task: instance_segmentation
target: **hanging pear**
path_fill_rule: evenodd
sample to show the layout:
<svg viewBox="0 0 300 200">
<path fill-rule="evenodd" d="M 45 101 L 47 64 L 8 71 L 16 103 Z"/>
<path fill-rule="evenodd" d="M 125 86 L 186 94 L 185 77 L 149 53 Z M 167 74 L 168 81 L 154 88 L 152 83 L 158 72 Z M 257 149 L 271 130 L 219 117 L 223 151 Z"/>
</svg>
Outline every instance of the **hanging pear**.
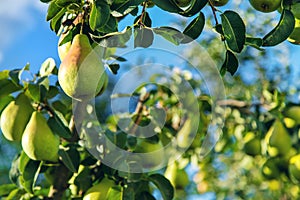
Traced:
<svg viewBox="0 0 300 200">
<path fill-rule="evenodd" d="M 25 129 L 24 133 L 22 137 L 22 147 L 24 151 L 28 156 L 30 158 L 34 160 L 38 160 L 56 162 L 58 161 L 58 155 L 59 145 L 60 141 L 58 136 L 54 135 L 51 130 L 47 124 L 46 120 L 40 112 L 34 111 L 31 116 L 30 120 Z"/>
<path fill-rule="evenodd" d="M 23 93 L 22 93 L 17 96 L 16 100 L 10 102 L 7 106 L 3 111 L 1 117 L 1 129 L 5 138 L 11 141 L 20 141 L 22 137 L 25 128 L 28 122 L 33 111 L 33 109 L 29 100 L 25 94 Z"/>
<path fill-rule="evenodd" d="M 266 139 L 268 146 L 268 153 L 272 156 L 282 155 L 286 155 L 288 153 L 291 148 L 292 144 L 291 139 L 288 132 L 281 121 L 277 119 L 272 126 L 266 135 Z"/>
<path fill-rule="evenodd" d="M 189 183 L 189 178 L 187 172 L 183 169 L 179 169 L 178 163 L 173 163 L 168 165 L 164 174 L 165 176 L 170 182 L 173 186 L 174 187 L 178 189 L 184 189 Z"/>
<path fill-rule="evenodd" d="M 192 120 L 192 118 L 188 118 L 185 122 L 182 127 L 177 134 L 177 145 L 181 148 L 188 148 L 193 142 L 197 133 L 198 124 L 195 122 L 197 122 L 196 120 Z"/>
<path fill-rule="evenodd" d="M 103 64 L 101 61 L 101 56 L 96 53 L 91 46 L 89 40 L 87 36 L 83 34 L 77 34 L 73 39 L 71 46 L 67 54 L 63 60 L 60 66 L 58 73 L 58 80 L 64 92 L 69 96 L 80 101 L 93 98 L 97 94 L 99 93 L 104 84 L 107 75 Z"/>
<path fill-rule="evenodd" d="M 114 186 L 115 185 L 114 181 L 109 179 L 105 177 L 105 178 L 101 180 L 101 182 L 95 185 L 88 189 L 83 198 L 83 200 L 97 200 L 106 199 L 108 193 L 110 188 Z"/>
</svg>

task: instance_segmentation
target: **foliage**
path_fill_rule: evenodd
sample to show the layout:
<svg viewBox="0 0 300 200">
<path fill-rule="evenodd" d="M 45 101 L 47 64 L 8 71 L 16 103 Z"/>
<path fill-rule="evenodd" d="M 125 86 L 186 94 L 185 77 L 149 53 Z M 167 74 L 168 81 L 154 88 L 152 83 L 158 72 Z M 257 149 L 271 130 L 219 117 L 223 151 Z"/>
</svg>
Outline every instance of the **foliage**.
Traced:
<svg viewBox="0 0 300 200">
<path fill-rule="evenodd" d="M 153 199 L 161 197 L 166 200 L 171 199 L 182 199 L 191 194 L 203 194 L 212 192 L 216 198 L 251 199 L 255 198 L 294 199 L 299 198 L 299 179 L 300 167 L 297 162 L 299 151 L 299 112 L 291 112 L 291 108 L 299 109 L 299 106 L 290 101 L 290 92 L 278 89 L 279 81 L 266 78 L 266 68 L 259 68 L 261 77 L 256 79 L 262 83 L 244 84 L 242 75 L 237 73 L 239 66 L 246 66 L 248 61 L 257 62 L 253 58 L 257 55 L 268 60 L 272 57 L 262 48 L 270 48 L 284 42 L 292 34 L 295 24 L 294 11 L 290 7 L 300 1 L 282 1 L 277 23 L 267 31 L 263 28 L 249 28 L 246 17 L 242 14 L 242 9 L 220 11 L 214 1 L 197 1 L 157 0 L 113 0 L 97 1 L 69 0 L 40 0 L 48 5 L 46 20 L 49 21 L 51 30 L 61 37 L 58 47 L 71 42 L 79 33 L 87 36 L 92 47 L 101 46 L 100 50 L 95 48 L 103 63 L 110 71 L 108 84 L 102 88 L 94 102 L 73 99 L 66 95 L 57 80 L 59 68 L 53 59 L 47 59 L 36 74 L 31 72 L 29 64 L 20 69 L 0 71 L 0 115 L 19 94 L 25 94 L 34 110 L 43 118 L 43 126 L 49 138 L 53 136 L 61 138 L 57 155 L 60 160 L 29 157 L 23 150 L 27 142 L 14 141 L 20 150 L 12 162 L 9 174 L 11 183 L 0 185 L 0 196 L 9 199 L 81 199 L 100 185 L 107 199 Z M 214 35 L 205 40 L 198 40 L 207 50 L 218 65 L 219 74 L 225 82 L 227 93 L 234 97 L 215 102 L 208 92 L 197 93 L 197 89 L 206 89 L 203 79 L 196 76 L 187 62 L 184 68 L 173 67 L 168 79 L 176 83 L 167 86 L 158 84 L 163 79 L 165 74 L 159 72 L 149 78 L 151 83 L 136 88 L 133 94 L 118 94 L 119 96 L 108 96 L 104 91 L 110 91 L 119 75 L 126 72 L 126 58 L 116 55 L 116 49 L 123 48 L 133 39 L 134 48 L 147 48 L 154 44 L 154 38 L 158 35 L 174 45 L 190 45 L 190 49 L 186 52 L 190 60 L 204 61 L 200 54 L 191 44 L 200 37 L 208 26 Z M 181 30 L 169 26 L 152 27 L 151 9 L 155 5 L 164 12 L 180 15 L 189 21 Z M 207 157 L 202 157 L 203 144 L 211 123 L 219 120 L 219 116 L 224 116 L 223 135 Z M 109 108 L 109 99 L 126 97 L 130 97 L 129 111 L 124 114 L 113 113 Z M 167 164 L 175 161 L 177 173 L 184 172 L 196 166 L 198 172 L 189 174 L 190 184 L 185 174 L 183 178 L 164 176 Z M 148 156 L 144 161 L 137 157 L 128 157 L 121 155 L 109 148 L 111 144 L 128 152 L 142 152 L 153 151 L 155 156 Z M 166 152 L 156 154 L 157 147 L 166 147 L 174 141 L 179 147 L 172 147 L 176 153 L 183 153 L 178 159 L 163 160 Z M 125 17 L 133 16 L 135 20 L 123 30 L 119 30 L 119 24 Z M 107 157 L 111 157 L 111 161 L 115 166 L 123 165 L 116 169 L 102 162 Z M 27 137 L 42 137 L 43 132 L 31 134 L 29 128 L 26 132 Z M 185 97 L 183 102 L 173 91 L 183 91 Z M 284 132 L 286 140 L 281 141 L 276 134 Z M 94 108 L 97 120 L 89 119 Z M 145 137 L 150 133 L 156 133 L 141 142 L 140 137 Z M 125 123 L 129 135 L 119 126 Z M 157 120 L 163 116 L 165 118 L 163 126 Z M 257 139 L 255 145 L 247 143 L 253 138 Z M 103 188 L 102 181 L 111 183 Z M 193 104 L 197 104 L 197 111 L 193 110 Z M 211 14 L 207 13 L 205 9 L 211 9 Z M 266 31 L 261 35 L 255 35 L 261 31 Z M 188 92 L 191 85 L 194 92 Z M 97 134 L 89 135 L 90 130 Z M 162 163 L 163 167 L 154 168 Z M 149 127 L 144 131 L 140 127 Z"/>
</svg>

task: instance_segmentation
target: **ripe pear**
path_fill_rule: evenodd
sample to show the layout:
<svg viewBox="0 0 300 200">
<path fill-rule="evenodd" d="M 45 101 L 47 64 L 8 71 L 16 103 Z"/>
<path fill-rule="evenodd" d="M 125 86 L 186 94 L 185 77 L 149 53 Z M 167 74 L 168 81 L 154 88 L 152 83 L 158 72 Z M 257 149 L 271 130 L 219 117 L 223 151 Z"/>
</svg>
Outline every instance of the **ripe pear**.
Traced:
<svg viewBox="0 0 300 200">
<path fill-rule="evenodd" d="M 295 22 L 295 26 L 293 31 L 290 36 L 289 36 L 287 40 L 290 42 L 294 44 L 298 44 L 299 46 L 300 42 L 300 19 L 297 19 L 296 17 Z"/>
<path fill-rule="evenodd" d="M 253 8 L 259 11 L 267 13 L 270 12 L 272 12 L 276 10 L 280 7 L 281 0 L 249 0 L 249 1 Z"/>
<path fill-rule="evenodd" d="M 161 142 L 160 141 L 157 143 L 153 143 L 144 139 L 139 139 L 135 149 L 134 152 L 138 153 L 142 153 L 137 156 L 140 156 L 142 161 L 141 165 L 145 168 L 149 169 L 157 167 L 163 164 L 165 160 L 164 148 Z"/>
<path fill-rule="evenodd" d="M 272 156 L 282 155 L 283 156 L 287 154 L 291 148 L 292 144 L 291 139 L 288 132 L 281 121 L 277 119 L 267 133 L 265 138 L 268 145 L 268 153 Z"/>
<path fill-rule="evenodd" d="M 170 182 L 173 186 L 174 187 L 178 189 L 184 189 L 189 183 L 189 178 L 187 173 L 184 169 L 180 169 L 179 170 L 178 165 L 175 161 L 175 163 L 168 165 L 168 166 L 164 174 L 165 176 Z"/>
<path fill-rule="evenodd" d="M 65 38 L 65 34 L 62 34 L 59 39 L 58 44 L 58 54 L 61 61 L 63 61 L 70 49 L 71 45 L 71 41 L 69 41 L 61 45 L 59 45 L 64 38 Z"/>
<path fill-rule="evenodd" d="M 108 192 L 111 187 L 115 185 L 115 183 L 111 180 L 107 178 L 105 178 L 101 180 L 101 182 L 93 186 L 89 189 L 88 189 L 83 198 L 83 200 L 105 200 Z"/>
<path fill-rule="evenodd" d="M 292 119 L 298 124 L 300 124 L 300 106 L 292 106 L 288 108 L 287 109 L 284 113 L 285 115 L 286 116 Z"/>
<path fill-rule="evenodd" d="M 214 6 L 218 6 L 217 7 L 226 5 L 227 4 L 229 0 L 213 0 L 212 2 Z"/>
<path fill-rule="evenodd" d="M 58 155 L 59 145 L 60 141 L 58 136 L 54 135 L 48 125 L 46 120 L 40 112 L 34 111 L 31 116 L 29 122 L 26 127 L 22 137 L 22 147 L 24 151 L 28 156 L 30 158 L 34 160 L 38 160 L 56 162 L 58 161 Z"/>
<path fill-rule="evenodd" d="M 261 153 L 261 142 L 259 138 L 255 136 L 256 135 L 252 132 L 249 132 L 245 135 L 244 140 L 244 150 L 246 154 L 253 156 L 260 155 Z"/>
<path fill-rule="evenodd" d="M 26 95 L 22 93 L 17 96 L 16 100 L 10 102 L 7 106 L 3 111 L 1 117 L 1 127 L 3 134 L 5 138 L 11 141 L 20 141 L 22 137 L 25 128 L 28 122 L 33 111 L 33 107 L 32 107 L 30 102 Z"/>
<path fill-rule="evenodd" d="M 80 101 L 86 99 L 90 99 L 99 93 L 105 81 L 105 76 L 107 76 L 103 63 L 101 61 L 101 57 L 95 52 L 90 44 L 88 37 L 84 34 L 77 34 L 73 39 L 70 49 L 61 64 L 59 68 L 58 75 L 58 80 L 64 92 L 69 96 Z"/>
<path fill-rule="evenodd" d="M 192 143 L 195 138 L 197 131 L 196 126 L 198 125 L 194 122 L 196 122 L 196 120 L 192 120 L 191 118 L 188 118 L 185 122 L 182 127 L 177 134 L 177 145 L 181 148 L 188 148 Z"/>
<path fill-rule="evenodd" d="M 300 154 L 297 154 L 290 158 L 289 163 L 289 172 L 291 176 L 292 177 L 298 181 L 300 181 Z"/>
</svg>

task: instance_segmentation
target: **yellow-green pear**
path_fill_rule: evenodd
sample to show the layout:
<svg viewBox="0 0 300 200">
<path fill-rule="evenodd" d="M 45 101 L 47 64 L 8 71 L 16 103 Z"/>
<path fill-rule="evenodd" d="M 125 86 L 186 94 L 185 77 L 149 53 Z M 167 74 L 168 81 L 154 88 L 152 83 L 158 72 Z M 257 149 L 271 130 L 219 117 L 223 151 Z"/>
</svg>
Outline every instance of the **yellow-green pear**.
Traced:
<svg viewBox="0 0 300 200">
<path fill-rule="evenodd" d="M 291 148 L 292 144 L 291 139 L 288 132 L 284 126 L 284 124 L 278 119 L 277 119 L 267 133 L 265 138 L 268 145 L 267 149 L 269 154 L 272 156 L 282 155 L 283 156 L 287 154 Z"/>
<path fill-rule="evenodd" d="M 290 158 L 289 163 L 289 172 L 292 177 L 298 181 L 300 181 L 300 154 L 297 154 Z"/>
<path fill-rule="evenodd" d="M 59 145 L 60 141 L 58 136 L 54 135 L 48 125 L 46 120 L 42 114 L 35 110 L 32 114 L 30 119 L 25 129 L 24 133 L 22 137 L 22 148 L 29 158 L 36 160 L 48 161 L 57 162 L 58 160 L 58 155 Z"/>
<path fill-rule="evenodd" d="M 165 159 L 164 147 L 160 141 L 157 143 L 153 143 L 144 139 L 143 139 L 138 140 L 135 150 L 133 151 L 137 153 L 142 153 L 138 155 L 141 159 L 142 163 L 140 164 L 145 168 L 149 169 L 153 168 L 158 167 L 164 163 Z"/>
<path fill-rule="evenodd" d="M 70 49 L 71 45 L 71 41 L 69 41 L 61 45 L 60 44 L 65 37 L 65 34 L 62 34 L 59 39 L 58 44 L 58 54 L 61 61 L 63 61 Z"/>
<path fill-rule="evenodd" d="M 79 100 L 90 99 L 99 93 L 104 84 L 106 74 L 104 66 L 101 60 L 101 56 L 95 52 L 90 44 L 88 37 L 84 34 L 77 34 L 73 39 L 70 49 L 60 65 L 58 73 L 58 80 L 64 92 L 69 96 L 75 99 Z"/>
<path fill-rule="evenodd" d="M 262 174 L 267 178 L 269 179 L 278 178 L 280 173 L 280 172 L 277 165 L 275 158 L 271 158 L 267 160 L 266 161 L 263 165 L 261 169 L 262 170 Z"/>
<path fill-rule="evenodd" d="M 174 162 L 176 163 L 170 164 L 168 165 L 164 174 L 165 176 L 170 182 L 173 186 L 174 187 L 178 189 L 184 189 L 189 183 L 189 178 L 187 172 L 183 169 L 179 169 L 178 167 L 178 163 Z"/>
<path fill-rule="evenodd" d="M 107 178 L 105 178 L 101 180 L 101 182 L 93 186 L 89 189 L 88 189 L 83 198 L 83 200 L 105 200 L 108 192 L 111 187 L 115 185 L 114 181 L 111 180 Z"/>
<path fill-rule="evenodd" d="M 198 124 L 194 123 L 198 120 L 193 120 L 190 118 L 188 118 L 185 122 L 182 127 L 178 132 L 176 137 L 177 141 L 177 145 L 181 148 L 188 148 L 193 142 L 193 141 L 195 138 L 197 131 Z"/>
<path fill-rule="evenodd" d="M 249 0 L 249 1 L 253 8 L 259 11 L 267 13 L 270 12 L 272 12 L 276 10 L 280 7 L 281 0 Z"/>
<path fill-rule="evenodd" d="M 32 107 L 30 102 L 26 95 L 22 93 L 17 96 L 16 100 L 10 102 L 7 106 L 3 111 L 1 117 L 1 129 L 5 138 L 11 141 L 20 141 L 23 134 L 25 128 L 28 122 L 33 111 L 33 107 Z"/>
<path fill-rule="evenodd" d="M 299 46 L 300 42 L 300 19 L 297 19 L 296 17 L 295 22 L 295 26 L 293 31 L 290 36 L 289 36 L 287 40 L 290 42 L 294 44 L 298 44 Z"/>
</svg>

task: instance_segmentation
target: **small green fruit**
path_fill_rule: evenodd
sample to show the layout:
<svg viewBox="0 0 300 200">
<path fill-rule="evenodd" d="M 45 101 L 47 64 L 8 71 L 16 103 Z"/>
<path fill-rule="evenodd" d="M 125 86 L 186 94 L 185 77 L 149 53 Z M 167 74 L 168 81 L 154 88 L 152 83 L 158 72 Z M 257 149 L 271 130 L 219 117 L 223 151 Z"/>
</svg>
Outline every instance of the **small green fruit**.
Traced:
<svg viewBox="0 0 300 200">
<path fill-rule="evenodd" d="M 245 136 L 244 141 L 244 150 L 246 154 L 253 156 L 260 155 L 261 153 L 261 142 L 259 138 L 255 136 L 256 135 L 252 132 L 248 132 Z"/>
<path fill-rule="evenodd" d="M 280 173 L 280 172 L 277 166 L 276 160 L 274 158 L 270 158 L 272 159 L 269 159 L 263 164 L 262 169 L 262 173 L 266 178 L 271 179 L 278 178 Z"/>
<path fill-rule="evenodd" d="M 90 44 L 87 36 L 83 34 L 77 34 L 73 39 L 70 49 L 61 64 L 58 73 L 58 80 L 64 92 L 69 96 L 80 101 L 93 98 L 97 94 L 98 94 L 103 86 L 105 79 L 106 74 L 105 69 L 100 57 L 93 49 Z"/>
<path fill-rule="evenodd" d="M 188 148 L 193 142 L 197 133 L 197 127 L 196 120 L 194 120 L 190 118 L 188 118 L 185 122 L 182 127 L 177 134 L 177 138 L 176 136 L 177 141 L 177 145 L 181 148 Z"/>
<path fill-rule="evenodd" d="M 214 0 L 212 1 L 213 5 L 218 7 L 223 6 L 227 4 L 229 0 Z"/>
<path fill-rule="evenodd" d="M 287 40 L 292 43 L 295 44 L 299 45 L 300 43 L 300 19 L 295 19 L 295 26 L 293 31 L 290 36 L 289 36 Z"/>
<path fill-rule="evenodd" d="M 272 12 L 276 10 L 280 7 L 281 0 L 249 0 L 249 1 L 253 8 L 259 11 L 267 13 L 270 12 Z"/>
<path fill-rule="evenodd" d="M 281 121 L 277 119 L 267 133 L 265 138 L 268 145 L 268 153 L 272 156 L 282 155 L 282 156 L 286 155 L 290 151 L 292 144 L 291 139 L 288 132 Z"/>
<path fill-rule="evenodd" d="M 111 187 L 115 185 L 115 183 L 111 180 L 107 178 L 104 178 L 101 182 L 93 186 L 89 189 L 88 189 L 83 198 L 83 200 L 105 200 L 108 192 Z"/>
<path fill-rule="evenodd" d="M 182 7 L 186 7 L 186 6 L 190 5 L 191 1 L 192 0 L 175 0 L 175 2 L 176 2 L 178 6 Z"/>
<path fill-rule="evenodd" d="M 3 134 L 5 138 L 11 141 L 20 141 L 22 137 L 25 128 L 28 122 L 33 111 L 33 109 L 29 100 L 25 94 L 21 92 L 17 97 L 15 101 L 10 102 L 7 106 L 3 111 L 1 117 L 1 127 Z"/>
<path fill-rule="evenodd" d="M 157 167 L 164 163 L 165 157 L 163 146 L 161 142 L 160 141 L 157 143 L 153 143 L 144 139 L 140 139 L 137 144 L 134 152 L 139 153 L 143 153 L 140 155 L 142 162 L 143 163 L 141 163 L 143 167 L 149 169 Z"/>
<path fill-rule="evenodd" d="M 284 111 L 285 116 L 286 116 L 292 119 L 297 123 L 300 124 L 300 106 L 292 106 L 288 108 L 286 109 L 288 110 Z"/>
<path fill-rule="evenodd" d="M 58 161 L 58 155 L 59 145 L 60 141 L 58 136 L 54 135 L 48 125 L 46 120 L 42 114 L 35 110 L 32 114 L 30 119 L 24 131 L 22 138 L 22 147 L 24 151 L 28 157 L 34 160 L 38 160 L 56 162 Z"/>
<path fill-rule="evenodd" d="M 179 169 L 177 163 L 169 164 L 164 174 L 166 178 L 170 181 L 174 188 L 175 187 L 177 189 L 184 189 L 189 183 L 189 178 L 187 172 L 183 169 Z"/>
<path fill-rule="evenodd" d="M 300 154 L 298 154 L 290 158 L 289 163 L 289 172 L 292 177 L 298 181 L 300 181 Z"/>
</svg>

